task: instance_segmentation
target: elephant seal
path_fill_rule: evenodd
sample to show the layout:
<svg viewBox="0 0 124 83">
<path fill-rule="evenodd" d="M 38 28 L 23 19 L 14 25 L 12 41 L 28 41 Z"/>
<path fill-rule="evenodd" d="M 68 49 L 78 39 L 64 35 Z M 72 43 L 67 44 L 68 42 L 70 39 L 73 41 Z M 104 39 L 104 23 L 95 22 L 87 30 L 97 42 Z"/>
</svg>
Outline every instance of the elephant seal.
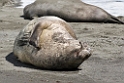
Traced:
<svg viewBox="0 0 124 83">
<path fill-rule="evenodd" d="M 73 1 L 65 0 L 54 0 L 50 1 L 46 0 L 47 1 L 43 0 L 38 0 L 33 3 L 26 6 L 23 11 L 24 15 L 24 18 L 27 19 L 33 19 L 34 17 L 49 16 L 57 16 L 69 22 L 100 22 L 117 23 L 124 24 L 124 22 L 121 21 L 117 18 L 111 15 L 104 10 L 98 7 L 88 4 L 82 2 L 78 0 L 71 0 Z"/>
<path fill-rule="evenodd" d="M 53 16 L 44 16 L 40 18 L 36 18 L 30 22 L 29 23 L 28 25 L 21 30 L 19 34 L 15 40 L 13 51 L 14 55 L 22 62 L 27 63 L 34 65 L 43 69 L 58 70 L 68 70 L 77 69 L 78 67 L 82 62 L 90 57 L 92 53 L 92 51 L 89 46 L 85 45 L 87 44 L 82 44 L 77 38 L 70 25 L 68 24 L 63 20 L 57 17 Z"/>
</svg>

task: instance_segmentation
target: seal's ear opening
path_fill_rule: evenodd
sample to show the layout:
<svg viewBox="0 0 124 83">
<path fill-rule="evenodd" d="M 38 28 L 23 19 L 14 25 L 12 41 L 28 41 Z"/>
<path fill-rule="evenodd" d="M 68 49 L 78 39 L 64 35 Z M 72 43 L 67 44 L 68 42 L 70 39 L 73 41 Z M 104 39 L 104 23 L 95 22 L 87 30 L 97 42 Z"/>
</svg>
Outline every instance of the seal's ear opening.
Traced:
<svg viewBox="0 0 124 83">
<path fill-rule="evenodd" d="M 39 49 L 40 48 L 39 45 L 39 37 L 43 30 L 42 29 L 40 25 L 40 23 L 38 23 L 35 27 L 35 28 L 29 40 L 29 44 L 30 44 Z"/>
</svg>

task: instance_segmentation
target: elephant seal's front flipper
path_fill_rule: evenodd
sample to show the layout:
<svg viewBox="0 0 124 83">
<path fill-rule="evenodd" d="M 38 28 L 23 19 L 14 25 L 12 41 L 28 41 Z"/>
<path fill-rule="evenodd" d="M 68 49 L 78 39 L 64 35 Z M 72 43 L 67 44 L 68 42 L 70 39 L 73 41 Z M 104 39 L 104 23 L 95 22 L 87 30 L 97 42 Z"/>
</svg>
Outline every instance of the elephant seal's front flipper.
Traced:
<svg viewBox="0 0 124 83">
<path fill-rule="evenodd" d="M 30 44 L 39 49 L 40 46 L 38 45 L 39 43 L 39 37 L 42 32 L 42 29 L 40 29 L 40 23 L 38 24 L 37 25 L 34 30 L 29 40 L 29 44 Z"/>
</svg>

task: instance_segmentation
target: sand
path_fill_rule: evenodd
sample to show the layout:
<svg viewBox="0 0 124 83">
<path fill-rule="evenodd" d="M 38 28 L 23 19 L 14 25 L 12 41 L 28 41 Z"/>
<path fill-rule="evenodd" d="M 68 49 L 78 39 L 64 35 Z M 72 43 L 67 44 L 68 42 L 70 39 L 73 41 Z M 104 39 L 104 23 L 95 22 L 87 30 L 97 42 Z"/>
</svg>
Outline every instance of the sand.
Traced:
<svg viewBox="0 0 124 83">
<path fill-rule="evenodd" d="M 12 54 L 14 40 L 19 32 L 30 20 L 26 20 L 21 17 L 23 14 L 23 9 L 19 9 L 11 7 L 1 7 L 0 10 L 0 83 L 51 83 L 124 83 L 124 32 L 124 25 L 120 24 L 106 23 L 88 23 L 82 22 L 78 23 L 74 22 L 70 23 L 72 27 L 80 41 L 88 43 L 94 51 L 92 56 L 87 60 L 83 63 L 81 65 L 79 70 L 71 71 L 57 71 L 43 70 L 28 64 L 20 63 L 22 62 L 18 61 L 16 57 L 14 57 L 13 52 Z"/>
</svg>

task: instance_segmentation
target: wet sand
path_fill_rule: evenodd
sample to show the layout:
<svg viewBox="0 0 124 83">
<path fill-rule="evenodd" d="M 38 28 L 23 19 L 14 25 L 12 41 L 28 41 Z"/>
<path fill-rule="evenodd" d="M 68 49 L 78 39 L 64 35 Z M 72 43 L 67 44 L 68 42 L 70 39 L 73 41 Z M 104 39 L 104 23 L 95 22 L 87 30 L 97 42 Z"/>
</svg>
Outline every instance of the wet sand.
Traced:
<svg viewBox="0 0 124 83">
<path fill-rule="evenodd" d="M 79 70 L 71 71 L 57 71 L 43 70 L 35 67 L 31 65 L 22 63 L 15 58 L 12 52 L 13 48 L 13 44 L 16 37 L 19 32 L 30 20 L 26 20 L 21 17 L 23 15 L 22 10 L 24 9 L 19 9 L 11 7 L 2 7 L 4 8 L 0 8 L 0 57 L 0 83 L 51 83 L 124 83 L 124 55 L 124 25 L 120 24 L 106 23 L 87 23 L 83 22 L 77 23 L 76 22 L 70 23 L 72 27 L 80 41 L 88 43 L 94 51 L 92 56 L 87 60 L 83 63 L 80 65 Z"/>
</svg>

